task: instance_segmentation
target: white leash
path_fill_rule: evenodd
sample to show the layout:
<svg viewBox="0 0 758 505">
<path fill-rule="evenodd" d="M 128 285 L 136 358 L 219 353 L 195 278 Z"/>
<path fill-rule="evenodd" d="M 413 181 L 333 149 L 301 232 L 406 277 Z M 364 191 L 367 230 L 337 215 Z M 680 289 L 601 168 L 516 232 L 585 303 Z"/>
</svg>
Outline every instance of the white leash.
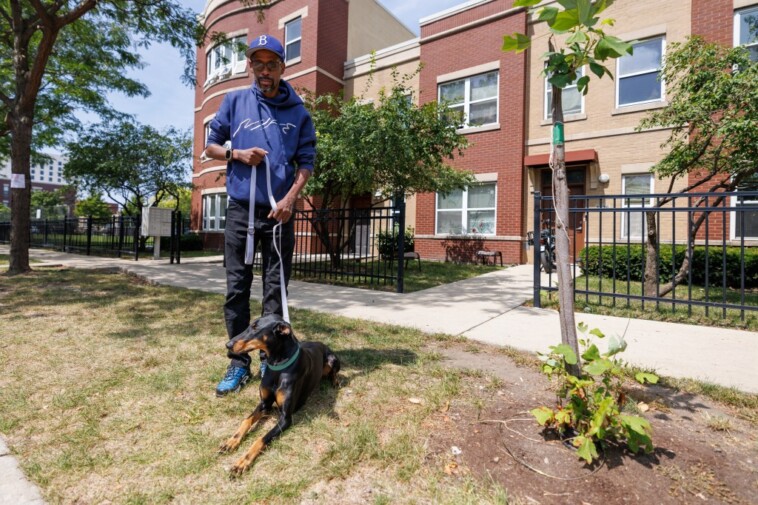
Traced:
<svg viewBox="0 0 758 505">
<path fill-rule="evenodd" d="M 251 175 L 248 225 L 245 255 L 245 265 L 252 265 L 254 258 L 254 234 L 256 180 L 257 178 L 257 167 L 253 165 Z M 279 258 L 280 282 L 281 301 L 283 312 L 283 318 L 288 324 L 290 321 L 287 300 L 285 277 L 283 261 L 281 251 L 282 222 L 280 218 L 273 229 L 273 237 L 274 247 Z M 268 157 L 264 155 L 268 196 L 270 205 L 273 211 L 277 211 L 277 206 L 272 191 L 270 170 Z M 277 229 L 278 231 L 278 242 L 277 239 Z"/>
</svg>

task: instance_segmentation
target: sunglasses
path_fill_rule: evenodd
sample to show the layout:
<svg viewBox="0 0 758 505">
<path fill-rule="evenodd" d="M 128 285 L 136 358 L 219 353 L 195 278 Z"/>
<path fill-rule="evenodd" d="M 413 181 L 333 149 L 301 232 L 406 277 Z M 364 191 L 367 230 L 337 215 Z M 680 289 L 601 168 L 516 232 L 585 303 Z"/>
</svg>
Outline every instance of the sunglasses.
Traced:
<svg viewBox="0 0 758 505">
<path fill-rule="evenodd" d="M 253 70 L 257 72 L 261 71 L 265 68 L 271 72 L 278 70 L 281 62 L 277 60 L 267 62 L 263 62 L 258 60 L 250 60 Z"/>
</svg>

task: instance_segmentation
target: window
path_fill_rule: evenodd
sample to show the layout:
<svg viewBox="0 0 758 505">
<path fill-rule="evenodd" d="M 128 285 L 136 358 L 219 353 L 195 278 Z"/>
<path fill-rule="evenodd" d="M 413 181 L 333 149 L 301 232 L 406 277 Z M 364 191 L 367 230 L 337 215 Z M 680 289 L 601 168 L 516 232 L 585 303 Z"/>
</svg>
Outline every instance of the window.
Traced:
<svg viewBox="0 0 758 505">
<path fill-rule="evenodd" d="M 626 55 L 618 59 L 617 84 L 617 107 L 626 106 L 663 100 L 663 83 L 660 79 L 660 75 L 664 48 L 664 39 L 661 37 L 640 42 L 633 45 L 633 55 Z"/>
<path fill-rule="evenodd" d="M 758 240 L 758 175 L 753 175 L 737 188 L 738 195 L 732 199 L 734 207 L 740 210 L 731 213 L 730 219 L 731 223 L 731 236 L 733 240 L 739 240 L 743 238 L 750 240 Z M 739 195 L 739 192 L 752 192 L 752 194 Z"/>
<path fill-rule="evenodd" d="M 631 209 L 635 208 L 650 207 L 652 204 L 652 200 L 641 195 L 652 194 L 654 185 L 653 174 L 632 174 L 632 175 L 622 175 L 622 194 L 631 196 L 628 198 L 624 198 L 623 207 Z M 643 238 L 645 230 L 645 212 L 637 211 L 622 212 L 622 238 Z"/>
<path fill-rule="evenodd" d="M 751 60 L 758 62 L 758 6 L 735 12 L 734 27 L 734 46 L 743 45 L 749 50 L 750 54 Z"/>
<path fill-rule="evenodd" d="M 218 79 L 230 75 L 244 72 L 246 63 L 245 53 L 246 49 L 246 40 L 245 36 L 240 36 L 229 40 L 225 43 L 220 44 L 211 49 L 206 56 L 206 61 L 207 77 L 206 84 Z"/>
<path fill-rule="evenodd" d="M 583 96 L 578 89 L 575 80 L 564 88 L 562 94 L 562 107 L 564 115 L 573 114 L 581 114 L 583 111 Z M 546 76 L 545 81 L 545 119 L 552 119 L 552 86 L 548 81 Z M 584 67 L 577 69 L 577 80 L 584 76 Z"/>
<path fill-rule="evenodd" d="M 438 85 L 438 101 L 448 102 L 448 109 L 461 117 L 461 127 L 476 127 L 498 122 L 498 70 Z"/>
<path fill-rule="evenodd" d="M 203 146 L 207 146 L 208 143 L 208 139 L 211 131 L 210 127 L 211 121 L 208 121 L 204 126 L 204 141 Z"/>
<path fill-rule="evenodd" d="M 225 229 L 227 202 L 227 195 L 223 193 L 203 195 L 203 230 L 210 231 L 221 231 Z"/>
<path fill-rule="evenodd" d="M 475 184 L 464 190 L 455 190 L 448 194 L 437 194 L 436 217 L 436 234 L 450 234 L 454 235 L 469 234 L 495 235 L 495 227 L 496 183 Z"/>
<path fill-rule="evenodd" d="M 293 60 L 299 60 L 301 56 L 301 48 L 302 18 L 299 17 L 285 24 L 285 62 L 289 62 Z"/>
</svg>

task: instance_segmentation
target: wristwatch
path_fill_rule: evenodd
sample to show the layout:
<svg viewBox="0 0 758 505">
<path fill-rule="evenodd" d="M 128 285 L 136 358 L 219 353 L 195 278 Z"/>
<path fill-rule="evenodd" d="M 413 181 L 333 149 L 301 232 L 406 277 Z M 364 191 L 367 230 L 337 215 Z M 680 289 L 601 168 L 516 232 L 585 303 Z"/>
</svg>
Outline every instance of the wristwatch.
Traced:
<svg viewBox="0 0 758 505">
<path fill-rule="evenodd" d="M 227 149 L 225 153 L 225 159 L 226 161 L 230 161 L 232 158 L 232 151 L 234 151 L 230 148 L 231 149 Z"/>
</svg>

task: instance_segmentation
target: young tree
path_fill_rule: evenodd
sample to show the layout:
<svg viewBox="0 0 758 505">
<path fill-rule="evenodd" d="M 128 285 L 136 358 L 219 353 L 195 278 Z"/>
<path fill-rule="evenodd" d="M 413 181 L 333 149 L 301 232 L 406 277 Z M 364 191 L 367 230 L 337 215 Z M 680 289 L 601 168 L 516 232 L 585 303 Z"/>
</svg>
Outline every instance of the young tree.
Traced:
<svg viewBox="0 0 758 505">
<path fill-rule="evenodd" d="M 732 48 L 705 42 L 702 38 L 694 37 L 683 43 L 674 43 L 669 46 L 661 75 L 667 86 L 668 105 L 649 114 L 640 124 L 637 131 L 662 127 L 671 129 L 671 134 L 662 147 L 669 149 L 667 155 L 651 169 L 660 178 L 671 178 L 667 192 L 671 193 L 676 182 L 694 172 L 693 180 L 683 191 L 731 192 L 758 172 L 758 64 L 751 61 L 749 52 L 743 47 Z M 667 295 L 680 283 L 686 279 L 695 238 L 700 227 L 711 215 L 705 210 L 689 223 L 687 253 L 681 266 L 671 282 L 659 287 L 658 248 L 659 237 L 656 219 L 656 211 L 646 213 L 647 236 L 646 267 L 644 277 L 644 290 L 646 294 Z M 707 202 L 705 198 L 696 199 L 691 206 L 698 207 L 708 204 L 716 207 L 723 201 L 723 197 Z M 661 207 L 671 202 L 673 198 L 660 198 L 655 205 Z"/>
<path fill-rule="evenodd" d="M 53 191 L 33 191 L 31 198 L 31 208 L 32 218 L 36 217 L 38 210 L 42 219 L 57 219 L 66 217 L 66 211 L 64 205 L 64 194 L 60 189 Z"/>
<path fill-rule="evenodd" d="M 329 94 L 310 99 L 309 105 L 318 136 L 318 153 L 315 170 L 304 191 L 305 197 L 310 204 L 325 211 L 345 204 L 351 196 L 380 194 L 383 198 L 372 202 L 372 207 L 389 199 L 422 192 L 446 192 L 469 185 L 475 181 L 470 173 L 453 168 L 446 163 L 456 155 L 461 155 L 468 141 L 457 133 L 457 119 L 446 113 L 446 105 L 432 102 L 417 107 L 411 100 L 403 83 L 411 76 L 401 78 L 394 72 L 393 85 L 389 91 L 383 90 L 375 102 L 366 102 L 356 98 L 346 101 L 337 95 Z M 349 237 L 350 233 L 325 229 L 325 222 L 316 220 L 313 224 L 334 263 L 339 263 L 340 253 L 347 243 L 332 244 L 331 236 Z"/>
<path fill-rule="evenodd" d="M 189 132 L 169 128 L 161 132 L 151 127 L 130 121 L 94 125 L 80 134 L 77 140 L 67 144 L 69 159 L 63 170 L 66 178 L 75 181 L 83 189 L 91 193 L 102 193 L 121 205 L 128 214 L 139 214 L 144 206 L 150 202 L 156 205 L 167 195 L 176 194 L 179 189 L 190 187 L 188 180 L 191 169 L 191 140 Z"/>
<path fill-rule="evenodd" d="M 576 82 L 578 90 L 584 94 L 588 92 L 590 74 L 578 78 L 577 70 L 587 65 L 593 74 L 600 78 L 606 75 L 612 78 L 612 74 L 603 62 L 632 52 L 632 45 L 607 34 L 600 27 L 613 25 L 613 19 L 600 19 L 599 15 L 612 4 L 614 0 L 556 0 L 563 9 L 552 6 L 539 7 L 536 12 L 539 20 L 546 22 L 550 30 L 549 51 L 544 54 L 546 75 L 552 87 L 552 105 L 553 137 L 551 170 L 553 175 L 554 204 L 556 219 L 556 263 L 559 291 L 561 336 L 563 343 L 571 347 L 578 358 L 579 354 L 574 311 L 574 283 L 569 264 L 568 203 L 568 187 L 566 178 L 563 116 L 562 103 L 562 89 L 571 83 Z M 531 40 L 524 34 L 515 33 L 511 36 L 504 36 L 503 50 L 521 52 L 529 47 Z M 513 6 L 533 8 L 542 0 L 516 0 Z M 570 372 L 577 376 L 581 366 L 579 362 L 571 367 Z M 558 36 L 563 38 L 561 46 Z"/>
<path fill-rule="evenodd" d="M 194 73 L 194 53 L 196 41 L 202 41 L 203 33 L 194 13 L 176 0 L 5 0 L 0 3 L 0 44 L 4 55 L 0 67 L 0 157 L 10 156 L 14 185 L 11 191 L 12 224 L 9 274 L 18 274 L 29 270 L 30 160 L 33 151 L 56 144 L 64 133 L 79 127 L 74 111 L 90 111 L 107 118 L 119 116 L 107 101 L 105 93 L 114 89 L 130 96 L 149 94 L 143 84 L 126 77 L 126 70 L 142 65 L 135 48 L 148 46 L 151 42 L 167 42 L 180 49 L 186 58 L 188 80 Z"/>
<path fill-rule="evenodd" d="M 108 203 L 104 201 L 101 193 L 93 193 L 84 199 L 77 201 L 74 212 L 77 217 L 92 217 L 97 219 L 108 218 L 112 216 L 113 214 L 111 207 Z"/>
<path fill-rule="evenodd" d="M 161 198 L 158 207 L 171 209 L 181 212 L 182 216 L 187 218 L 190 216 L 192 189 L 191 187 L 177 187 L 175 194 L 170 194 Z"/>
</svg>

